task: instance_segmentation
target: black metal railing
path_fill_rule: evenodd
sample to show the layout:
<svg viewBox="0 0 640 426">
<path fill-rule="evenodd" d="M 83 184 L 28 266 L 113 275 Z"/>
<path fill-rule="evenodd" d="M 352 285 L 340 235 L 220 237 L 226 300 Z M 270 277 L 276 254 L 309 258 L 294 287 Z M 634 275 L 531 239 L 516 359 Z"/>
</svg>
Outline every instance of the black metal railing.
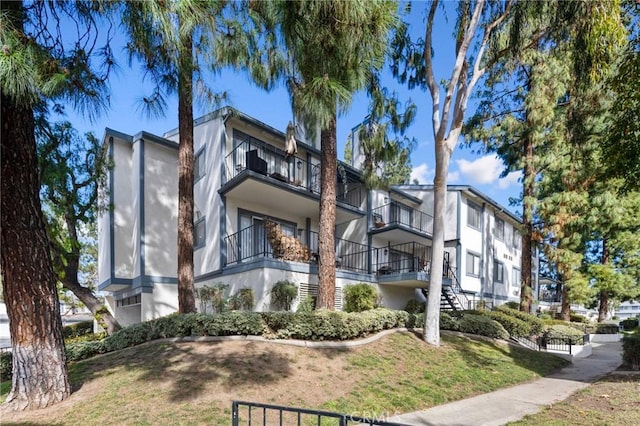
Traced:
<svg viewBox="0 0 640 426">
<path fill-rule="evenodd" d="M 373 226 L 377 228 L 382 228 L 391 225 L 401 225 L 426 234 L 432 234 L 433 224 L 433 217 L 421 211 L 394 201 L 385 205 L 372 209 Z"/>
<path fill-rule="evenodd" d="M 320 163 L 309 161 L 297 156 L 287 156 L 285 152 L 277 147 L 254 139 L 239 142 L 232 151 L 225 157 L 225 170 L 226 182 L 246 172 L 251 171 L 271 179 L 291 185 L 293 188 L 305 190 L 319 195 L 321 191 Z M 354 207 L 361 208 L 364 197 L 364 188 L 361 182 L 355 177 L 337 173 L 336 197 L 337 201 Z"/>
<path fill-rule="evenodd" d="M 405 424 L 390 422 L 383 418 L 370 418 L 325 411 L 290 407 L 241 401 L 232 401 L 232 426 L 247 425 L 281 425 L 324 424 L 323 420 L 335 419 L 335 423 L 330 423 L 342 426 L 346 426 L 350 424 L 360 424 L 376 426 L 409 426 Z"/>
<path fill-rule="evenodd" d="M 430 273 L 432 249 L 431 246 L 427 246 L 416 242 L 411 242 L 402 244 L 388 245 L 387 247 L 373 248 L 373 269 L 379 275 L 386 275 L 410 272 L 423 272 Z M 444 261 L 448 262 L 448 258 Z"/>
<path fill-rule="evenodd" d="M 449 253 L 445 252 L 445 260 L 444 267 L 446 268 L 444 272 L 445 277 L 451 279 L 451 287 L 453 296 L 455 297 L 459 304 L 463 309 L 471 309 L 471 303 L 467 296 L 463 292 L 459 281 L 457 277 L 456 269 L 452 267 L 449 261 Z"/>
<path fill-rule="evenodd" d="M 539 345 L 541 349 L 547 350 L 551 350 L 561 352 L 567 352 L 572 355 L 572 347 L 575 345 L 584 345 L 589 343 L 589 336 L 590 335 L 586 334 L 581 337 L 583 338 L 578 338 L 570 336 L 553 336 L 553 337 L 545 335 L 539 337 Z"/>
<path fill-rule="evenodd" d="M 274 251 L 267 237 L 267 233 L 263 224 L 249 226 L 236 233 L 228 235 L 225 239 L 227 258 L 225 266 L 259 258 L 275 258 Z M 335 238 L 336 268 L 359 272 L 367 272 L 367 246 L 353 241 Z M 308 231 L 301 229 L 297 238 L 303 246 L 307 247 L 311 255 L 310 262 L 315 262 L 319 261 L 318 238 L 318 233 L 314 231 Z"/>
</svg>

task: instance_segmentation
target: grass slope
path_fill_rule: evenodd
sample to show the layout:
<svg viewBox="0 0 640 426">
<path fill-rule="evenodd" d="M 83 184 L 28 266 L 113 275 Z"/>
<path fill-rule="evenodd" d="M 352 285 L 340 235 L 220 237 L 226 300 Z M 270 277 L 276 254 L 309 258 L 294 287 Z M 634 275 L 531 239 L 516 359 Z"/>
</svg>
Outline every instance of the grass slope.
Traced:
<svg viewBox="0 0 640 426">
<path fill-rule="evenodd" d="M 309 349 L 261 342 L 241 341 L 198 343 L 152 343 L 101 356 L 71 365 L 69 374 L 75 391 L 68 400 L 49 408 L 29 413 L 2 413 L 2 424 L 135 424 L 142 425 L 207 424 L 226 425 L 231 423 L 231 403 L 233 399 L 343 412 L 356 415 L 378 417 L 422 409 L 540 377 L 566 364 L 564 360 L 548 354 L 533 352 L 503 343 L 457 335 L 443 334 L 441 348 L 430 347 L 412 333 L 396 333 L 364 346 L 346 349 Z"/>
</svg>

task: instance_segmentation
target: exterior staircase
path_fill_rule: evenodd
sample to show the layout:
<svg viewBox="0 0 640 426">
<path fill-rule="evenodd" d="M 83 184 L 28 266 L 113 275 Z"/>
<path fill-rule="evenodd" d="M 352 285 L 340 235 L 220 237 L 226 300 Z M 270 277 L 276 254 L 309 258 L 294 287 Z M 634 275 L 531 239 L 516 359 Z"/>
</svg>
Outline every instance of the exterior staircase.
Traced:
<svg viewBox="0 0 640 426">
<path fill-rule="evenodd" d="M 462 291 L 461 287 L 456 275 L 447 262 L 445 265 L 445 277 L 451 279 L 451 284 L 443 283 L 440 298 L 440 310 L 445 311 L 455 311 L 469 309 L 469 302 L 466 296 Z M 428 288 L 420 289 L 425 297 L 428 298 Z"/>
</svg>

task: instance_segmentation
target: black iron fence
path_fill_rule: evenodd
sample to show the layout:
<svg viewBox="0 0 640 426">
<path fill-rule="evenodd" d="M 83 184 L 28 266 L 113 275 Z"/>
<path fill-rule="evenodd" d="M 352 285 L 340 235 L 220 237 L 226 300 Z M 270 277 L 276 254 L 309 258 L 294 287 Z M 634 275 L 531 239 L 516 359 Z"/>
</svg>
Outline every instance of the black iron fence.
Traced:
<svg viewBox="0 0 640 426">
<path fill-rule="evenodd" d="M 373 249 L 373 269 L 379 275 L 386 275 L 410 272 L 423 272 L 430 273 L 432 253 L 432 247 L 414 242 L 409 242 Z M 445 262 L 448 263 L 448 253 L 445 252 Z M 443 271 L 447 271 L 446 266 Z"/>
<path fill-rule="evenodd" d="M 232 426 L 247 425 L 247 426 L 258 425 L 290 425 L 314 424 L 321 425 L 332 424 L 342 426 L 346 426 L 350 424 L 359 424 L 381 426 L 407 426 L 406 424 L 390 422 L 383 418 L 370 418 L 325 411 L 288 407 L 275 405 L 240 401 L 232 401 Z"/>
<path fill-rule="evenodd" d="M 373 225 L 377 228 L 381 228 L 390 225 L 402 225 L 414 230 L 432 235 L 433 223 L 433 217 L 423 212 L 396 202 L 392 202 L 385 205 L 372 209 Z"/>
</svg>

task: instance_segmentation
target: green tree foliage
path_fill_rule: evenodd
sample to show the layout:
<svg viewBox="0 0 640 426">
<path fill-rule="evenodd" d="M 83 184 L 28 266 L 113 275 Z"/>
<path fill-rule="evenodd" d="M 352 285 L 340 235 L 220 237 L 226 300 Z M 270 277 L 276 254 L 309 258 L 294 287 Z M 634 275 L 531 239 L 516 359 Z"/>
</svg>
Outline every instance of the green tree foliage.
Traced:
<svg viewBox="0 0 640 426">
<path fill-rule="evenodd" d="M 266 2 L 255 6 L 266 23 L 270 22 L 282 37 L 289 66 L 280 69 L 273 76 L 285 80 L 291 95 L 294 115 L 300 119 L 306 129 L 320 128 L 321 156 L 321 190 L 319 236 L 319 287 L 317 307 L 333 309 L 335 289 L 335 260 L 334 241 L 337 163 L 336 117 L 348 109 L 353 94 L 366 88 L 372 77 L 382 66 L 387 48 L 387 37 L 395 21 L 397 4 L 388 0 L 366 1 L 310 1 L 282 1 Z"/>
<path fill-rule="evenodd" d="M 41 196 L 53 266 L 57 279 L 65 289 L 71 291 L 94 315 L 104 329 L 111 334 L 119 329 L 120 325 L 93 292 L 95 284 L 87 275 L 91 268 L 95 269 L 98 259 L 95 245 L 97 238 L 96 223 L 99 200 L 99 186 L 104 187 L 108 158 L 99 140 L 91 132 L 81 138 L 69 122 L 51 124 L 47 122 L 45 117 L 40 117 L 36 128 Z"/>
<path fill-rule="evenodd" d="M 24 2 L 2 1 L 0 5 L 0 61 L 1 149 L 2 187 L 0 191 L 2 201 L 2 284 L 10 322 L 14 363 L 12 387 L 6 401 L 7 407 L 20 410 L 42 408 L 63 400 L 70 394 L 56 285 L 39 197 L 40 186 L 36 153 L 34 110 L 48 102 L 59 102 L 58 109 L 68 104 L 90 116 L 103 110 L 108 101 L 106 79 L 114 63 L 109 44 L 112 35 L 107 24 L 105 33 L 98 30 L 107 2 Z"/>
<path fill-rule="evenodd" d="M 439 322 L 440 298 L 443 272 L 445 215 L 448 167 L 453 150 L 459 142 L 468 101 L 477 83 L 494 64 L 503 52 L 487 50 L 497 31 L 502 26 L 510 11 L 512 2 L 465 1 L 456 3 L 456 23 L 454 29 L 454 61 L 449 78 L 439 83 L 435 75 L 433 61 L 435 55 L 443 50 L 442 46 L 436 46 L 432 40 L 437 12 L 441 9 L 438 0 L 428 3 L 425 30 L 419 32 L 426 35 L 416 40 L 411 40 L 407 25 L 400 25 L 392 41 L 392 71 L 401 83 L 407 83 L 410 89 L 417 87 L 429 92 L 433 109 L 431 120 L 434 140 L 436 164 L 434 184 L 434 212 L 432 266 L 424 328 L 424 340 L 437 347 L 440 343 Z"/>
<path fill-rule="evenodd" d="M 205 82 L 205 78 L 218 71 L 226 64 L 237 64 L 248 58 L 252 45 L 239 19 L 239 9 L 242 3 L 229 3 L 222 1 L 206 1 L 182 0 L 170 2 L 155 0 L 140 2 L 126 2 L 122 12 L 124 28 L 129 38 L 127 48 L 131 56 L 140 60 L 154 84 L 153 93 L 142 100 L 142 109 L 151 114 L 162 114 L 166 105 L 166 95 L 177 94 L 178 102 L 179 143 L 178 190 L 178 299 L 179 311 L 183 313 L 196 311 L 193 263 L 193 231 L 194 211 L 193 194 L 194 172 L 193 131 L 193 111 L 194 95 L 210 104 L 215 104 L 226 97 L 226 92 L 216 92 Z"/>
</svg>

